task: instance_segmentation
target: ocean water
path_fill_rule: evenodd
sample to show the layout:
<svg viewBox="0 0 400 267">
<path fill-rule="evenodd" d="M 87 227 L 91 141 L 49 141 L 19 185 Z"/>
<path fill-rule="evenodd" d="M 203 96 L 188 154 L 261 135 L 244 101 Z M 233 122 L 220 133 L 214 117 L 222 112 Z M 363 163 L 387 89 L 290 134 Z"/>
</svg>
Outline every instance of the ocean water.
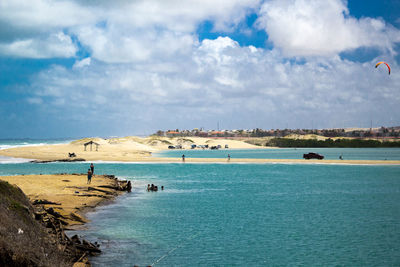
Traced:
<svg viewBox="0 0 400 267">
<path fill-rule="evenodd" d="M 262 164 L 127 164 L 123 166 L 97 165 L 98 169 L 113 168 L 124 177 L 133 180 L 134 191 L 121 197 L 112 204 L 98 208 L 96 212 L 89 214 L 90 222 L 86 230 L 77 233 L 85 238 L 101 243 L 102 255 L 91 259 L 94 266 L 147 266 L 283 266 L 398 266 L 400 262 L 400 166 L 390 166 Z M 147 192 L 144 188 L 148 182 L 165 186 L 165 191 Z"/>
<path fill-rule="evenodd" d="M 33 146 L 51 144 L 57 144 L 68 143 L 73 140 L 69 139 L 61 138 L 63 139 L 0 139 L 0 150 L 10 148 L 24 146 Z"/>
<path fill-rule="evenodd" d="M 90 259 L 94 266 L 201 266 L 400 266 L 400 166 L 268 164 L 224 164 L 155 163 L 143 164 L 95 163 L 95 173 L 114 174 L 118 177 L 131 180 L 133 185 L 132 193 L 123 195 L 110 204 L 99 207 L 87 216 L 92 221 L 86 225 L 87 230 L 73 231 L 84 238 L 101 244 L 102 254 Z M 60 173 L 81 173 L 88 169 L 88 163 L 61 163 L 41 164 L 4 162 L 0 167 L 0 175 Z M 380 153 L 380 149 L 360 150 L 358 154 L 370 159 Z M 146 192 L 147 183 L 165 186 L 165 191 Z M 233 152 L 256 158 L 262 151 L 251 152 L 238 150 Z M 398 157 L 398 149 L 385 151 L 388 159 Z M 329 150 L 321 154 L 337 153 Z"/>
</svg>

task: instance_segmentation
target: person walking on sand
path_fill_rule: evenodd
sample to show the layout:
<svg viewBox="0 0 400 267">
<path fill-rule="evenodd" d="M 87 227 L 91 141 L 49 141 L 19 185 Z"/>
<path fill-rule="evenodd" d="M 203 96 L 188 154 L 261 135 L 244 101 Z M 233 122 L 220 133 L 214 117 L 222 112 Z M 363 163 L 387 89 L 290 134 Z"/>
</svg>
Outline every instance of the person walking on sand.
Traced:
<svg viewBox="0 0 400 267">
<path fill-rule="evenodd" d="M 92 174 L 93 176 L 94 174 L 94 166 L 92 162 L 90 166 L 90 167 Z"/>
<path fill-rule="evenodd" d="M 88 181 L 87 179 L 87 184 L 90 184 L 91 183 L 92 173 L 90 169 L 88 169 L 87 177 Z"/>
<path fill-rule="evenodd" d="M 182 162 L 185 162 L 185 155 L 183 153 L 182 158 Z"/>
</svg>

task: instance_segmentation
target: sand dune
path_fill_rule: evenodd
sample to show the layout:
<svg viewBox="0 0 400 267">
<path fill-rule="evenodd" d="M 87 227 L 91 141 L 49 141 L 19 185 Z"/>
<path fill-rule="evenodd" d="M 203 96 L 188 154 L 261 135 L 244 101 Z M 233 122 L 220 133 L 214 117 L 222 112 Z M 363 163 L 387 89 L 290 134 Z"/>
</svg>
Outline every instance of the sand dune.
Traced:
<svg viewBox="0 0 400 267">
<path fill-rule="evenodd" d="M 249 144 L 242 141 L 221 139 L 213 139 L 196 137 L 186 138 L 149 137 L 144 138 L 136 137 L 124 137 L 120 138 L 102 139 L 104 138 L 87 138 L 73 141 L 68 144 L 33 146 L 27 146 L 0 150 L 0 155 L 19 158 L 25 158 L 39 160 L 55 160 L 68 159 L 68 153 L 75 153 L 76 157 L 88 161 L 95 161 L 99 160 L 106 161 L 150 161 L 154 159 L 151 154 L 154 152 L 167 149 L 171 145 L 181 145 L 183 149 L 189 149 L 192 144 L 213 146 L 220 145 L 223 147 L 228 144 L 229 148 L 238 149 L 246 149 L 259 148 L 261 147 Z M 97 152 L 95 145 L 92 145 L 92 151 L 89 145 L 85 152 L 84 144 L 90 141 L 99 144 Z"/>
</svg>

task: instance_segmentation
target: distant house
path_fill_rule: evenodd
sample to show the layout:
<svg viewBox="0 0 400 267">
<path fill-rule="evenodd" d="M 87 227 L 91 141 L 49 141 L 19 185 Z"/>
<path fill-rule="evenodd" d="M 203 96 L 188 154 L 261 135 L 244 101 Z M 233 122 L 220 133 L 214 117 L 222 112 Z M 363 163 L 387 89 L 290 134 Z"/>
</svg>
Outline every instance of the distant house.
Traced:
<svg viewBox="0 0 400 267">
<path fill-rule="evenodd" d="M 171 137 L 175 137 L 180 135 L 182 133 L 175 131 L 167 131 L 166 134 L 166 136 Z"/>
<path fill-rule="evenodd" d="M 202 137 L 208 137 L 208 133 L 203 131 L 201 131 L 197 133 L 197 136 Z"/>
<path fill-rule="evenodd" d="M 225 132 L 219 131 L 214 131 L 210 132 L 210 135 L 215 137 L 220 136 L 224 136 Z"/>
</svg>

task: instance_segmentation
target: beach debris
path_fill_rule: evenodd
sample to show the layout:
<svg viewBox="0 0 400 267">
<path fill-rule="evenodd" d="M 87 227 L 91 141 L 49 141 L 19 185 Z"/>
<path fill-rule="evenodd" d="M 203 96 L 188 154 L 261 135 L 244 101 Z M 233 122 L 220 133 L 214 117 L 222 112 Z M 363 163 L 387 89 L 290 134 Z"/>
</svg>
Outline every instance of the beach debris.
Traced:
<svg viewBox="0 0 400 267">
<path fill-rule="evenodd" d="M 57 218 L 61 218 L 60 217 L 64 218 L 64 216 L 63 216 L 58 212 L 57 212 L 51 207 L 47 209 L 44 209 L 50 214 Z"/>
<path fill-rule="evenodd" d="M 97 187 L 106 188 L 107 188 L 119 191 L 128 191 L 128 181 L 121 181 L 116 179 L 115 176 L 110 176 L 114 179 L 118 181 L 117 182 L 116 186 L 106 185 L 101 185 Z"/>
<path fill-rule="evenodd" d="M 106 190 L 104 190 L 92 187 L 88 187 L 88 191 L 97 191 L 102 192 L 108 195 L 117 195 L 117 193 L 108 191 Z"/>
<path fill-rule="evenodd" d="M 32 203 L 33 205 L 48 204 L 56 205 L 60 205 L 62 204 L 50 201 L 43 199 L 37 199 L 38 200 L 34 200 Z"/>
<path fill-rule="evenodd" d="M 379 65 L 384 64 L 387 66 L 388 70 L 388 74 L 390 75 L 391 70 L 389 65 L 385 62 L 381 61 L 382 62 L 378 62 L 375 66 L 376 69 Z"/>
<path fill-rule="evenodd" d="M 77 221 L 83 223 L 87 222 L 86 221 L 78 215 L 74 213 L 70 213 L 70 215 L 69 215 L 72 220 Z"/>
<path fill-rule="evenodd" d="M 76 244 L 81 244 L 80 237 L 79 239 L 78 235 L 75 235 L 71 237 L 71 241 L 75 243 Z"/>
<path fill-rule="evenodd" d="M 35 218 L 43 223 L 44 226 L 49 229 L 49 233 L 56 237 L 58 249 L 66 253 L 71 255 L 75 258 L 75 262 L 88 263 L 88 255 L 95 255 L 101 252 L 97 243 L 94 244 L 86 240 L 79 238 L 79 236 L 75 235 L 70 238 L 65 234 L 64 225 L 67 225 L 67 223 L 59 217 L 57 215 L 58 213 L 52 208 L 45 209 L 43 206 L 35 206 Z M 78 215 L 71 213 L 70 216 L 72 220 L 84 222 Z M 20 230 L 18 233 L 20 234 Z"/>
<path fill-rule="evenodd" d="M 68 158 L 66 159 L 47 160 L 35 160 L 29 162 L 31 163 L 44 163 L 61 162 L 78 162 L 85 161 L 85 159 L 81 158 Z M 40 175 L 42 175 L 41 173 Z"/>
<path fill-rule="evenodd" d="M 65 231 L 72 221 L 73 224 L 87 222 L 77 214 L 73 213 L 67 214 L 60 214 L 61 207 L 52 207 L 46 205 L 59 205 L 61 204 L 42 199 L 37 199 L 32 202 L 34 210 L 32 216 L 46 228 L 51 237 L 50 237 L 59 250 L 68 255 L 70 255 L 74 262 L 73 266 L 90 266 L 88 257 L 101 253 L 100 246 L 97 242 L 92 243 L 75 235 L 70 238 L 65 234 Z M 104 187 L 112 190 L 103 189 L 95 187 L 83 187 L 80 191 L 98 191 L 100 194 L 82 194 L 82 196 L 95 196 L 110 199 L 117 193 L 111 190 L 120 191 L 129 191 L 131 186 L 131 181 L 120 181 L 113 175 L 105 175 L 105 177 L 115 180 L 115 186 Z M 23 229 L 18 230 L 18 234 L 23 234 Z M 74 192 L 79 194 L 79 191 Z"/>
<path fill-rule="evenodd" d="M 20 228 L 18 228 L 18 234 L 23 234 L 25 232 Z"/>
</svg>

